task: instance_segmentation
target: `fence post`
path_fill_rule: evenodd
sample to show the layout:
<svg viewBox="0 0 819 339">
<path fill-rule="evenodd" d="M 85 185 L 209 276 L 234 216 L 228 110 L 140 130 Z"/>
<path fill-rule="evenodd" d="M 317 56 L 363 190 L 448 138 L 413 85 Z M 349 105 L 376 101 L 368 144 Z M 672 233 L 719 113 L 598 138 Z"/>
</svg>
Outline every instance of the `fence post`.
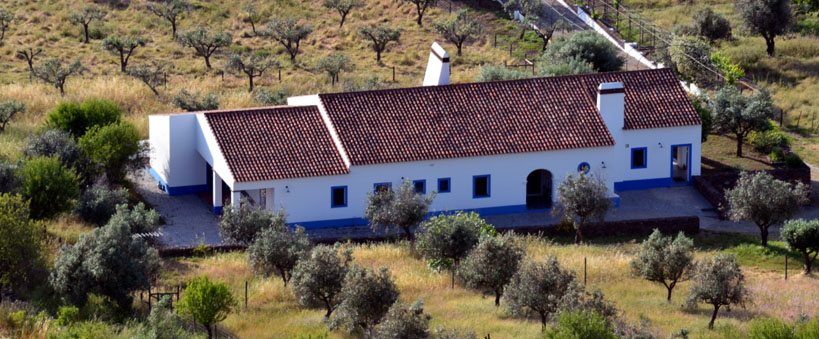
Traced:
<svg viewBox="0 0 819 339">
<path fill-rule="evenodd" d="M 588 258 L 584 257 L 584 286 L 587 285 L 587 259 Z"/>
<path fill-rule="evenodd" d="M 180 300 L 180 285 L 177 285 L 176 298 L 178 303 Z"/>
<path fill-rule="evenodd" d="M 149 311 L 151 310 L 152 306 L 151 286 L 149 284 L 148 293 L 149 291 L 148 296 Z"/>
<path fill-rule="evenodd" d="M 785 258 L 785 280 L 788 280 L 788 256 L 786 253 Z"/>
<path fill-rule="evenodd" d="M 282 69 L 278 69 L 278 79 L 280 83 L 282 81 L 281 70 Z"/>
<path fill-rule="evenodd" d="M 392 81 L 395 82 L 396 82 L 396 70 L 395 66 L 392 66 Z"/>
<path fill-rule="evenodd" d="M 509 55 L 511 58 L 513 51 L 513 43 L 515 42 L 511 41 L 510 40 L 509 51 Z"/>
<path fill-rule="evenodd" d="M 247 310 L 248 304 L 248 281 L 246 281 L 245 286 L 245 307 Z"/>
<path fill-rule="evenodd" d="M 631 26 L 632 20 L 630 15 L 628 18 L 628 39 L 633 39 L 632 36 L 632 24 Z M 632 40 L 631 42 L 633 42 Z"/>
<path fill-rule="evenodd" d="M 497 33 L 495 33 L 494 36 L 494 46 L 492 46 L 496 48 L 497 46 Z"/>
</svg>

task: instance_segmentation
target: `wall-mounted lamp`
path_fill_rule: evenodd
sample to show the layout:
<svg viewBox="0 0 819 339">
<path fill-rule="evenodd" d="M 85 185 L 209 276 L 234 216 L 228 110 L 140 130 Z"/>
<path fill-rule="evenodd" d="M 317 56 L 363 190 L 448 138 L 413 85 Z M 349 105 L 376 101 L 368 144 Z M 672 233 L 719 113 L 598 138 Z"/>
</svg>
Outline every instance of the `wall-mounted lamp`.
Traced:
<svg viewBox="0 0 819 339">
<path fill-rule="evenodd" d="M 629 148 L 629 144 L 625 144 L 625 148 Z"/>
<path fill-rule="evenodd" d="M 285 186 L 285 191 L 286 193 L 290 193 L 290 191 L 289 186 Z"/>
<path fill-rule="evenodd" d="M 606 165 L 604 161 L 602 161 L 601 164 L 601 168 L 604 168 L 605 170 L 606 166 Z"/>
<path fill-rule="evenodd" d="M 661 148 L 663 148 L 663 146 L 661 142 L 658 142 L 658 146 Z"/>
</svg>

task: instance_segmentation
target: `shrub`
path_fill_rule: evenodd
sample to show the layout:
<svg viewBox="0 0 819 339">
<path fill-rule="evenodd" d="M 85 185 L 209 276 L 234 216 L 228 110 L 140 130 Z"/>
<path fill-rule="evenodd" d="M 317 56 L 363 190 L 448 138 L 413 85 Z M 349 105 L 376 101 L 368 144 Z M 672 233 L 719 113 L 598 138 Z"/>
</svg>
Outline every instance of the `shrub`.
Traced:
<svg viewBox="0 0 819 339">
<path fill-rule="evenodd" d="M 95 224 L 99 226 L 106 224 L 111 217 L 117 210 L 117 205 L 126 204 L 128 197 L 128 192 L 126 188 L 115 189 L 111 189 L 104 185 L 96 184 L 82 194 L 75 212 L 84 220 Z"/>
<path fill-rule="evenodd" d="M 386 267 L 381 267 L 377 272 L 372 269 L 354 265 L 347 271 L 340 296 L 342 301 L 331 317 L 330 329 L 346 328 L 348 332 L 353 333 L 363 330 L 371 337 L 376 326 L 387 313 L 392 305 L 397 301 L 400 294 Z"/>
<path fill-rule="evenodd" d="M 399 302 L 395 302 L 384 317 L 378 326 L 375 333 L 374 338 L 381 339 L 421 339 L 430 337 L 429 324 L 430 316 L 424 313 L 422 300 L 419 299 L 411 305 Z"/>
<path fill-rule="evenodd" d="M 326 311 L 325 318 L 329 318 L 336 306 L 341 302 L 340 295 L 347 271 L 352 261 L 352 249 L 346 249 L 339 252 L 339 246 L 331 247 L 324 245 L 318 245 L 312 249 L 309 256 L 299 261 L 293 271 L 291 289 L 301 305 L 308 307 L 324 307 Z"/>
<path fill-rule="evenodd" d="M 23 196 L 30 201 L 31 218 L 36 219 L 45 219 L 72 209 L 80 193 L 78 177 L 73 170 L 64 167 L 56 157 L 38 157 L 26 161 L 20 170 Z"/>
<path fill-rule="evenodd" d="M 819 219 L 811 220 L 797 219 L 786 222 L 780 232 L 780 236 L 787 243 L 789 250 L 797 251 L 803 254 L 805 265 L 805 274 L 811 274 L 811 265 L 819 253 Z"/>
<path fill-rule="evenodd" d="M 17 173 L 18 169 L 18 165 L 6 162 L 0 160 L 0 193 L 18 193 L 21 185 L 20 179 Z"/>
<path fill-rule="evenodd" d="M 774 129 L 764 131 L 754 132 L 749 138 L 754 145 L 755 150 L 763 154 L 767 154 L 773 151 L 774 147 L 784 148 L 788 147 L 790 143 L 789 138 L 783 133 Z"/>
<path fill-rule="evenodd" d="M 689 280 L 693 266 L 693 241 L 680 232 L 676 238 L 664 237 L 659 230 L 655 229 L 651 235 L 642 244 L 638 252 L 630 264 L 633 272 L 646 280 L 663 284 L 667 290 L 667 301 L 671 301 L 672 290 L 679 282 Z"/>
<path fill-rule="evenodd" d="M 692 33 L 708 40 L 712 42 L 719 39 L 730 39 L 732 35 L 730 22 L 722 15 L 715 13 L 709 6 L 698 9 L 692 17 L 693 21 L 690 27 Z"/>
<path fill-rule="evenodd" d="M 501 66 L 489 65 L 484 65 L 475 79 L 476 82 L 486 82 L 506 80 L 524 79 L 534 77 L 531 73 L 524 70 L 509 68 Z"/>
<path fill-rule="evenodd" d="M 714 309 L 708 327 L 712 329 L 719 310 L 722 306 L 743 305 L 749 300 L 750 295 L 745 286 L 744 276 L 738 264 L 734 255 L 719 254 L 714 257 L 705 259 L 697 263 L 692 286 L 689 293 L 688 302 L 689 307 L 694 307 L 698 301 L 712 305 Z"/>
<path fill-rule="evenodd" d="M 11 195 L 0 192 L 0 289 L 7 288 L 15 291 L 31 282 L 30 275 L 41 263 L 42 246 L 41 241 L 35 234 L 34 227 L 28 219 L 28 203 L 19 195 Z M 0 301 L 2 301 L 2 293 L 0 293 Z"/>
<path fill-rule="evenodd" d="M 63 326 L 69 326 L 73 324 L 79 320 L 79 308 L 72 306 L 64 306 L 59 308 L 57 315 L 58 316 L 56 321 L 58 325 Z"/>
<path fill-rule="evenodd" d="M 174 313 L 172 305 L 172 297 L 166 295 L 156 303 L 151 310 L 146 322 L 143 323 L 135 339 L 165 339 L 188 338 L 194 335 L 186 331 L 184 322 Z"/>
<path fill-rule="evenodd" d="M 785 157 L 785 162 L 787 167 L 793 169 L 800 168 L 804 165 L 802 160 L 797 154 L 793 153 L 788 153 Z"/>
<path fill-rule="evenodd" d="M 147 148 L 140 143 L 140 135 L 136 127 L 127 122 L 119 122 L 100 127 L 96 126 L 91 128 L 86 134 L 79 138 L 78 144 L 88 156 L 93 166 L 105 174 L 108 180 L 115 183 L 124 182 L 126 174 L 144 166 L 144 159 L 147 155 Z"/>
<path fill-rule="evenodd" d="M 155 231 L 160 221 L 160 216 L 156 210 L 146 208 L 144 203 L 140 202 L 131 209 L 127 204 L 120 204 L 115 207 L 116 211 L 107 223 L 112 224 L 124 224 L 128 225 L 131 233 L 145 233 Z"/>
<path fill-rule="evenodd" d="M 246 200 L 240 203 L 238 207 L 233 205 L 225 206 L 219 225 L 219 232 L 221 237 L 229 241 L 242 244 L 250 244 L 262 230 L 270 226 L 274 218 L 273 214 L 269 212 L 253 206 Z"/>
<path fill-rule="evenodd" d="M 390 188 L 383 191 L 379 191 L 374 194 L 369 192 L 367 194 L 367 204 L 364 213 L 364 217 L 368 220 L 373 231 L 383 228 L 388 232 L 392 226 L 404 232 L 405 236 L 414 244 L 414 231 L 420 223 L 424 221 L 428 212 L 430 206 L 435 196 L 435 192 L 431 192 L 425 196 L 423 194 L 416 192 L 415 187 L 411 181 L 407 179 L 402 184 L 396 193 Z"/>
<path fill-rule="evenodd" d="M 188 314 L 197 322 L 206 327 L 209 339 L 213 337 L 212 325 L 224 320 L 235 308 L 237 303 L 226 284 L 219 282 L 213 282 L 206 276 L 200 276 L 192 280 L 185 289 L 183 298 L 179 302 L 179 308 L 184 314 Z"/>
<path fill-rule="evenodd" d="M 795 330 L 796 337 L 800 339 L 819 338 L 819 317 L 815 317 L 811 320 L 806 320 L 797 322 Z"/>
<path fill-rule="evenodd" d="M 264 88 L 258 88 L 254 94 L 254 100 L 264 106 L 278 106 L 287 104 L 287 99 L 290 94 L 287 90 L 280 90 L 272 91 L 268 89 Z"/>
<path fill-rule="evenodd" d="M 770 153 L 768 153 L 768 158 L 769 158 L 771 162 L 775 163 L 784 161 L 785 157 L 783 149 L 779 147 L 774 147 Z"/>
<path fill-rule="evenodd" d="M 460 211 L 453 215 L 440 215 L 432 218 L 423 225 L 419 240 L 419 252 L 429 259 L 448 259 L 453 261 L 451 280 L 451 287 L 454 288 L 455 274 L 461 259 L 477 244 L 481 231 L 486 228 L 491 227 L 476 212 L 465 213 Z"/>
<path fill-rule="evenodd" d="M 515 315 L 522 315 L 529 311 L 535 312 L 539 315 L 543 326 L 546 326 L 548 318 L 560 309 L 561 300 L 576 280 L 573 273 L 560 267 L 555 257 L 548 257 L 545 262 L 524 261 L 509 283 L 504 289 L 503 299 L 511 313 Z"/>
<path fill-rule="evenodd" d="M 202 98 L 200 93 L 191 93 L 184 89 L 182 89 L 177 95 L 173 97 L 173 105 L 181 109 L 189 112 L 202 111 L 215 110 L 219 108 L 219 104 L 218 97 L 210 92 L 203 97 Z"/>
<path fill-rule="evenodd" d="M 595 71 L 602 72 L 619 71 L 625 63 L 625 59 L 619 55 L 617 48 L 610 44 L 604 37 L 593 31 L 584 31 L 575 33 L 568 37 L 561 36 L 556 38 L 555 41 L 548 45 L 544 53 L 544 57 L 552 60 L 571 60 L 578 58 L 586 62 L 591 64 Z"/>
<path fill-rule="evenodd" d="M 576 339 L 613 339 L 617 338 L 613 331 L 609 326 L 605 318 L 592 312 L 577 311 L 579 312 L 562 312 L 558 315 L 556 323 L 554 327 L 549 328 L 544 331 L 544 338 L 551 339 L 565 339 L 569 338 Z"/>
<path fill-rule="evenodd" d="M 70 133 L 61 129 L 49 128 L 29 137 L 27 146 L 23 153 L 26 157 L 32 158 L 37 157 L 46 157 L 57 156 L 66 167 L 74 168 L 78 174 L 86 175 L 88 168 L 88 160 L 84 153 Z"/>
<path fill-rule="evenodd" d="M 748 338 L 751 339 L 767 339 L 771 338 L 782 339 L 796 338 L 792 327 L 783 320 L 775 318 L 758 318 L 753 320 L 749 323 Z"/>
<path fill-rule="evenodd" d="M 281 277 L 285 287 L 292 276 L 292 272 L 299 260 L 309 252 L 310 243 L 303 227 L 297 226 L 293 231 L 286 223 L 284 212 L 280 209 L 278 214 L 272 220 L 270 226 L 264 229 L 248 248 L 250 266 L 254 273 L 264 276 L 268 276 L 275 273 Z"/>
<path fill-rule="evenodd" d="M 692 81 L 702 87 L 710 88 L 722 80 L 708 70 L 704 69 L 701 65 L 711 65 L 711 48 L 708 43 L 696 37 L 690 36 L 679 36 L 674 37 L 668 48 L 671 62 L 673 67 L 682 78 L 688 81 Z"/>
<path fill-rule="evenodd" d="M 90 129 L 96 126 L 103 126 L 120 121 L 123 112 L 121 108 L 115 103 L 109 100 L 103 99 L 89 99 L 80 104 L 66 102 L 60 103 L 48 116 L 48 125 L 71 133 L 75 137 L 79 137 L 83 135 Z"/>
<path fill-rule="evenodd" d="M 547 60 L 541 57 L 538 61 L 538 76 L 555 76 L 579 74 L 583 74 L 594 73 L 595 71 L 591 64 L 580 57 L 576 56 L 575 58 L 567 60 Z"/>
<path fill-rule="evenodd" d="M 477 246 L 471 250 L 464 261 L 459 274 L 465 282 L 468 287 L 478 289 L 495 295 L 495 306 L 498 306 L 502 295 L 504 286 L 509 282 L 517 270 L 519 264 L 525 253 L 516 236 L 511 232 L 501 236 L 482 236 Z"/>
</svg>

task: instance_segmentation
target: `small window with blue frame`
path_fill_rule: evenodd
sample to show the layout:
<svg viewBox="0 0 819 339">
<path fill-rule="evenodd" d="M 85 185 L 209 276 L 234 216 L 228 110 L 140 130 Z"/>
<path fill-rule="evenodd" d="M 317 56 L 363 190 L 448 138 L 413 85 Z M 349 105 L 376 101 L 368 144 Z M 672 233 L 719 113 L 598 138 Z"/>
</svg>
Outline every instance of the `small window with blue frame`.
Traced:
<svg viewBox="0 0 819 339">
<path fill-rule="evenodd" d="M 438 181 L 438 193 L 447 193 L 451 191 L 451 179 L 449 178 L 439 178 Z"/>
<path fill-rule="evenodd" d="M 385 192 L 389 191 L 391 188 L 391 183 L 387 182 L 383 182 L 385 183 L 375 183 L 373 187 L 374 189 L 374 193 Z"/>
<path fill-rule="evenodd" d="M 331 208 L 347 207 L 347 186 L 335 186 L 331 188 Z"/>
<path fill-rule="evenodd" d="M 473 177 L 473 198 L 485 198 L 490 197 L 490 175 L 478 175 Z"/>
<path fill-rule="evenodd" d="M 416 193 L 421 194 L 425 194 L 426 192 L 426 180 L 414 180 L 413 183 L 414 189 Z"/>
<path fill-rule="evenodd" d="M 634 169 L 647 168 L 647 148 L 643 147 L 639 148 L 631 148 L 631 168 Z"/>
</svg>

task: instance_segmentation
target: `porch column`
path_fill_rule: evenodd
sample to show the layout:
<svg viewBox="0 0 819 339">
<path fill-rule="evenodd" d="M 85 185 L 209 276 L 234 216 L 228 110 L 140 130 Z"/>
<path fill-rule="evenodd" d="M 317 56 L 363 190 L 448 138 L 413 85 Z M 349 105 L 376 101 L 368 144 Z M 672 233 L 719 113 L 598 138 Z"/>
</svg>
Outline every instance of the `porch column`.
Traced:
<svg viewBox="0 0 819 339">
<path fill-rule="evenodd" d="M 274 201 L 274 188 L 268 188 L 264 191 L 266 192 L 265 199 L 265 209 L 270 211 L 274 210 L 275 206 Z"/>
<path fill-rule="evenodd" d="M 241 191 L 235 191 L 231 190 L 231 204 L 236 208 L 238 208 L 240 206 L 241 200 Z"/>
<path fill-rule="evenodd" d="M 221 214 L 223 206 L 222 188 L 223 182 L 221 178 L 216 171 L 212 171 L 212 204 L 213 208 L 212 210 L 214 214 Z"/>
</svg>

